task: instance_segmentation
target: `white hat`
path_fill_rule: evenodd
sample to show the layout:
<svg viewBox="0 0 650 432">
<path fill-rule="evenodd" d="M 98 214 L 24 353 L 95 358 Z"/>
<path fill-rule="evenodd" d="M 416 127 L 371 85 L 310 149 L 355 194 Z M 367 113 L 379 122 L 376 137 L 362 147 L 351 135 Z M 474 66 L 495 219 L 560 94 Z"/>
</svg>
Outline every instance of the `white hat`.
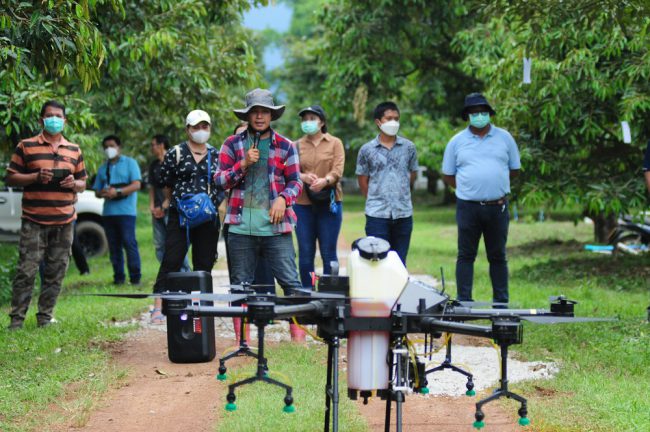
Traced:
<svg viewBox="0 0 650 432">
<path fill-rule="evenodd" d="M 186 120 L 186 126 L 194 126 L 201 122 L 205 121 L 209 124 L 211 124 L 211 119 L 207 112 L 200 110 L 193 110 L 187 115 Z"/>
</svg>

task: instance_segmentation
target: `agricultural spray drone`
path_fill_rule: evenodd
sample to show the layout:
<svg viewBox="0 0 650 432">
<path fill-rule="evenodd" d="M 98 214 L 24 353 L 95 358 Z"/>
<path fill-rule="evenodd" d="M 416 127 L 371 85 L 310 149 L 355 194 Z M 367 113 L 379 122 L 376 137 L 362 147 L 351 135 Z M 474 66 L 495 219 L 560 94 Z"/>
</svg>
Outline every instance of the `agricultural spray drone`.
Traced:
<svg viewBox="0 0 650 432">
<path fill-rule="evenodd" d="M 391 406 L 395 402 L 396 430 L 402 431 L 402 406 L 408 393 L 427 393 L 427 375 L 443 369 L 450 369 L 467 377 L 467 395 L 475 395 L 472 374 L 454 365 L 451 358 L 451 337 L 445 338 L 446 350 L 445 360 L 438 367 L 427 370 L 423 361 L 414 353 L 407 336 L 414 333 L 425 334 L 429 341 L 442 337 L 443 333 L 466 335 L 490 339 L 499 347 L 501 375 L 499 386 L 492 394 L 476 403 L 474 428 L 483 428 L 485 416 L 482 409 L 485 404 L 502 397 L 513 399 L 519 403 L 519 423 L 524 426 L 529 424 L 526 399 L 508 389 L 508 350 L 511 345 L 522 343 L 523 331 L 522 321 L 544 324 L 607 321 L 607 318 L 583 318 L 574 316 L 575 302 L 562 296 L 551 298 L 550 309 L 509 309 L 497 304 L 494 308 L 477 308 L 478 303 L 454 301 L 445 293 L 411 278 L 395 252 L 389 250 L 389 244 L 381 239 L 367 237 L 356 242 L 348 261 L 349 276 L 327 275 L 319 277 L 318 292 L 298 290 L 284 297 L 256 292 L 255 286 L 238 286 L 231 289 L 232 294 L 169 292 L 156 295 L 163 298 L 164 311 L 168 317 L 168 340 L 177 337 L 189 339 L 204 331 L 199 320 L 208 317 L 241 317 L 258 328 L 258 350 L 254 353 L 249 347 L 243 330 L 239 349 L 220 360 L 218 379 L 226 379 L 226 360 L 241 355 L 257 358 L 257 369 L 252 377 L 228 385 L 226 410 L 236 410 L 236 388 L 259 380 L 285 389 L 284 412 L 294 412 L 292 387 L 268 376 L 269 364 L 264 348 L 266 326 L 276 320 L 295 320 L 302 325 L 316 325 L 318 337 L 328 346 L 328 356 L 325 401 L 324 431 L 338 431 L 339 375 L 338 357 L 341 339 L 347 338 L 348 396 L 354 400 L 361 398 L 365 404 L 374 393 L 386 402 L 385 430 L 389 431 L 391 420 Z M 213 302 L 241 303 L 239 306 L 215 306 Z M 128 298 L 151 296 L 146 294 L 127 294 Z M 180 330 L 169 327 L 174 321 L 181 324 Z M 489 322 L 485 324 L 468 323 L 479 320 Z"/>
</svg>

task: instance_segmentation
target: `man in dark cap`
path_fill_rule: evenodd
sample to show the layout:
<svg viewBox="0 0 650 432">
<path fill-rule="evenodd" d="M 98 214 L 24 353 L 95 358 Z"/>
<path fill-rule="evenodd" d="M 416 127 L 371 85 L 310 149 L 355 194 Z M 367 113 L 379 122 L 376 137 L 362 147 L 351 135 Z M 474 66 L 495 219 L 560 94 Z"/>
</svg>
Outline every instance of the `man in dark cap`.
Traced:
<svg viewBox="0 0 650 432">
<path fill-rule="evenodd" d="M 482 94 L 473 93 L 466 96 L 464 107 L 461 114 L 464 121 L 469 121 L 469 126 L 454 136 L 447 145 L 443 158 L 442 171 L 445 182 L 456 189 L 457 205 L 456 219 L 458 226 L 458 251 L 456 271 L 457 294 L 459 300 L 472 301 L 473 267 L 481 235 L 484 239 L 490 270 L 494 302 L 508 303 L 508 272 L 506 254 L 506 246 L 509 222 L 508 203 L 508 195 L 510 191 L 510 179 L 516 176 L 521 167 L 519 152 L 515 141 L 509 132 L 491 124 L 491 119 L 496 113 Z"/>
<path fill-rule="evenodd" d="M 302 190 L 298 154 L 295 146 L 291 141 L 277 133 L 271 127 L 271 122 L 281 117 L 286 107 L 275 105 L 270 90 L 256 89 L 246 94 L 246 108 L 234 110 L 235 115 L 241 120 L 249 122 L 247 129 L 226 139 L 220 151 L 218 168 L 214 178 L 217 184 L 230 192 L 224 224 L 228 224 L 228 247 L 231 273 L 230 277 L 233 284 L 251 283 L 254 279 L 258 256 L 268 263 L 274 276 L 287 295 L 301 286 L 296 267 L 292 233 L 298 219 L 292 207 Z"/>
</svg>

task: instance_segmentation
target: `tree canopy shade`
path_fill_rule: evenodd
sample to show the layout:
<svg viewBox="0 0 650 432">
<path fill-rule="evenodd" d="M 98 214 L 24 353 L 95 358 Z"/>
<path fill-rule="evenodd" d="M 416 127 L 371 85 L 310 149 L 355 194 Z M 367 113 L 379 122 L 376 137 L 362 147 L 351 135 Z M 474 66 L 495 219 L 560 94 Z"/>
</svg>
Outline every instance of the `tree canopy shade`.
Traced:
<svg viewBox="0 0 650 432">
<path fill-rule="evenodd" d="M 74 132 L 72 138 L 85 144 L 91 156 L 93 147 L 98 149 L 101 136 L 110 133 L 118 133 L 127 145 L 142 144 L 155 134 L 168 133 L 174 140 L 183 139 L 184 115 L 194 108 L 201 108 L 212 114 L 215 139 L 220 140 L 236 120 L 228 110 L 240 104 L 245 90 L 259 80 L 253 51 L 248 42 L 251 36 L 241 25 L 241 13 L 253 4 L 265 4 L 265 1 L 228 0 L 216 2 L 208 0 L 153 0 L 144 2 L 133 0 L 89 0 L 29 2 L 2 1 L 0 12 L 0 57 L 9 64 L 0 74 L 0 120 L 3 126 L 3 152 L 9 152 L 21 136 L 28 135 L 35 129 L 41 104 L 49 98 L 62 99 L 69 109 L 70 128 L 67 133 Z M 139 152 L 146 155 L 149 147 L 142 147 Z"/>
<path fill-rule="evenodd" d="M 539 0 L 526 2 L 497 2 L 485 11 L 491 19 L 459 34 L 454 42 L 455 49 L 464 56 L 463 70 L 476 76 L 487 84 L 485 90 L 497 106 L 497 122 L 511 131 L 523 149 L 524 175 L 519 184 L 519 193 L 523 200 L 542 205 L 577 203 L 596 219 L 645 206 L 646 199 L 641 176 L 642 149 L 650 135 L 650 39 L 648 35 L 650 16 L 647 2 L 592 1 L 558 2 Z M 522 84 L 522 64 L 524 56 L 532 59 L 532 84 Z M 632 131 L 632 144 L 625 144 L 622 138 L 621 121 L 628 121 Z M 602 241 L 606 236 L 607 226 L 596 236 Z"/>
<path fill-rule="evenodd" d="M 362 0 L 325 2 L 317 22 L 323 26 L 322 34 L 289 59 L 303 61 L 326 81 L 318 94 L 333 104 L 342 116 L 353 118 L 361 125 L 369 117 L 369 109 L 380 100 L 395 99 L 402 109 L 402 131 L 417 144 L 422 164 L 438 170 L 444 146 L 454 133 L 467 125 L 458 119 L 463 97 L 473 91 L 484 91 L 497 110 L 495 125 L 506 127 L 515 137 L 522 151 L 524 171 L 513 187 L 517 199 L 539 206 L 578 205 L 599 221 L 606 215 L 643 208 L 646 200 L 640 173 L 641 151 L 650 135 L 648 112 L 650 105 L 649 6 L 647 1 L 583 0 L 564 2 L 553 0 L 531 0 L 526 2 L 454 0 L 450 2 L 413 0 L 371 2 Z M 522 65 L 524 57 L 532 59 L 532 84 L 522 84 Z M 633 144 L 623 144 L 620 121 L 630 122 Z M 603 231 L 597 233 L 600 240 L 605 236 Z"/>
</svg>

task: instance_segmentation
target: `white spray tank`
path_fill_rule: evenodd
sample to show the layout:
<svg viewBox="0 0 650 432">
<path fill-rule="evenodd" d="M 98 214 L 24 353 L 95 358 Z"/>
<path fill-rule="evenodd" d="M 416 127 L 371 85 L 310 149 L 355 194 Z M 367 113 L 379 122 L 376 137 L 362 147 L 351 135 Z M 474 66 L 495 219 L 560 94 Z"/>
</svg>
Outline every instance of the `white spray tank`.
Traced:
<svg viewBox="0 0 650 432">
<path fill-rule="evenodd" d="M 388 241 L 373 237 L 359 239 L 348 260 L 348 269 L 350 285 L 351 313 L 352 317 L 390 317 L 392 309 L 408 280 L 408 272 L 395 251 L 391 251 Z M 387 362 L 390 334 L 385 331 L 349 331 L 347 352 L 348 368 L 348 390 L 369 391 L 388 388 L 389 374 L 389 366 Z"/>
</svg>

